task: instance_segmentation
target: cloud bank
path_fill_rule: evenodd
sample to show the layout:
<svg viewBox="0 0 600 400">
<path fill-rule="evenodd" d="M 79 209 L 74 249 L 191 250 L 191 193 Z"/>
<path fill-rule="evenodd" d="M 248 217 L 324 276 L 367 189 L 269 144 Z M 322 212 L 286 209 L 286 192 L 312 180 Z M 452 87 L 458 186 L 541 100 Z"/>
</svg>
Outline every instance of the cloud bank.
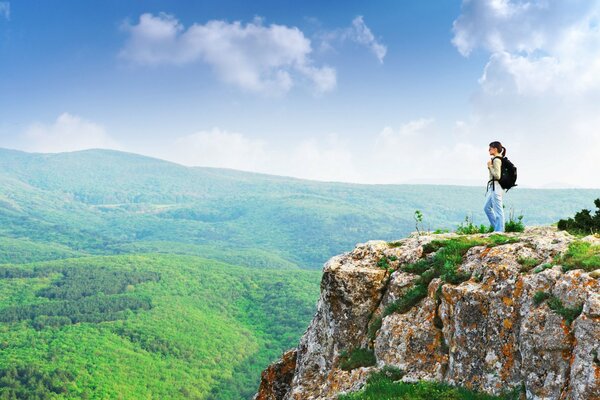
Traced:
<svg viewBox="0 0 600 400">
<path fill-rule="evenodd" d="M 336 70 L 328 66 L 316 66 L 310 56 L 312 50 L 310 40 L 297 28 L 274 24 L 265 27 L 261 18 L 256 18 L 253 22 L 245 24 L 236 21 L 231 23 L 220 20 L 211 20 L 204 24 L 194 24 L 186 28 L 173 16 L 165 13 L 154 15 L 146 13 L 141 15 L 137 24 L 124 23 L 123 29 L 129 36 L 120 54 L 121 58 L 140 65 L 157 65 L 166 64 L 179 65 L 202 62 L 212 67 L 215 72 L 222 81 L 248 91 L 274 95 L 286 93 L 300 80 L 308 81 L 318 94 L 333 90 L 336 85 Z"/>
<path fill-rule="evenodd" d="M 488 136 L 491 140 L 498 138 L 507 144 L 510 154 L 520 161 L 523 180 L 531 184 L 546 182 L 567 183 L 585 187 L 598 187 L 600 143 L 600 113 L 597 106 L 600 96 L 600 1 L 580 0 L 565 1 L 555 0 L 463 0 L 461 15 L 454 21 L 452 42 L 463 56 L 467 56 L 478 50 L 490 55 L 479 80 L 479 88 L 472 99 L 473 113 L 468 119 L 468 131 Z"/>
</svg>

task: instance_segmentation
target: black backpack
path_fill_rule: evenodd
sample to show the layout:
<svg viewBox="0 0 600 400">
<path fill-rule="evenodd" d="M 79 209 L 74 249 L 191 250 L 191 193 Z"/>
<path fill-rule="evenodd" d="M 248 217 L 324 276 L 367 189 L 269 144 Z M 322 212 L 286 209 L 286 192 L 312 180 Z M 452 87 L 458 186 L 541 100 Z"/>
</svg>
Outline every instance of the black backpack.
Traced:
<svg viewBox="0 0 600 400">
<path fill-rule="evenodd" d="M 508 191 L 511 188 L 517 186 L 516 182 L 517 178 L 517 167 L 507 158 L 498 156 L 493 158 L 500 158 L 502 163 L 501 168 L 501 176 L 498 182 L 502 188 Z"/>
</svg>

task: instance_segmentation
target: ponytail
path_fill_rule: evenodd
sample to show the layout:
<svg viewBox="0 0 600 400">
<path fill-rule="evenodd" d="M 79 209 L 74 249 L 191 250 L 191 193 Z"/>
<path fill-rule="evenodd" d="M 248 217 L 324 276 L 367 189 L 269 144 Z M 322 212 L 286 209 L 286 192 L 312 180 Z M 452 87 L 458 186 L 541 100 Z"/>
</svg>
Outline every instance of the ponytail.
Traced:
<svg viewBox="0 0 600 400">
<path fill-rule="evenodd" d="M 506 155 L 506 148 L 502 146 L 502 144 L 498 141 L 494 141 L 489 144 L 489 147 L 492 147 L 497 149 L 499 155 L 503 156 L 504 158 Z"/>
</svg>

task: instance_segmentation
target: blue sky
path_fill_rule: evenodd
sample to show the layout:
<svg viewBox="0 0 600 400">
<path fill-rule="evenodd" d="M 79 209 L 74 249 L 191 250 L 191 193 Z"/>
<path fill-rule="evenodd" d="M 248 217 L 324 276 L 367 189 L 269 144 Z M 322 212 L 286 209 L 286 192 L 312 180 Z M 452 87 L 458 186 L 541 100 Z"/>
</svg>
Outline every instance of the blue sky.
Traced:
<svg viewBox="0 0 600 400">
<path fill-rule="evenodd" d="M 85 148 L 104 147 L 145 154 L 189 165 L 225 167 L 312 179 L 372 183 L 403 183 L 408 182 L 484 184 L 487 143 L 501 139 L 520 168 L 522 185 L 600 187 L 598 112 L 595 101 L 600 98 L 600 34 L 598 30 L 598 1 L 553 1 L 481 0 L 344 2 L 242 1 L 197 2 L 179 1 L 0 1 L 0 146 L 40 152 L 72 151 Z M 559 152 L 569 168 L 547 162 L 547 155 Z"/>
</svg>

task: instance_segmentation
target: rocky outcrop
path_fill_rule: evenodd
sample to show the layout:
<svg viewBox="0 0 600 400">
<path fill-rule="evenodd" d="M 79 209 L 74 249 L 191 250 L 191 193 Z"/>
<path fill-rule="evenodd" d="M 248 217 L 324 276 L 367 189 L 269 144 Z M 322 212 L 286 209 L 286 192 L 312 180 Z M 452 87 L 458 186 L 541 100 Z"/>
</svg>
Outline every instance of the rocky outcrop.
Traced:
<svg viewBox="0 0 600 400">
<path fill-rule="evenodd" d="M 297 353 L 296 348 L 284 353 L 281 359 L 271 365 L 261 373 L 261 383 L 255 400 L 271 400 L 282 399 L 289 392 L 292 379 L 293 379 L 296 365 Z"/>
<path fill-rule="evenodd" d="M 569 234 L 547 227 L 527 229 L 524 233 L 507 235 L 515 237 L 514 243 L 476 246 L 469 249 L 458 266 L 457 272 L 471 278 L 454 285 L 436 277 L 427 282 L 426 291 L 416 305 L 402 312 L 384 312 L 388 306 L 404 296 L 420 282 L 420 276 L 404 271 L 405 265 L 436 256 L 424 250 L 431 241 L 457 238 L 454 234 L 414 236 L 392 243 L 373 241 L 359 245 L 351 252 L 334 257 L 325 264 L 316 314 L 298 346 L 265 371 L 256 399 L 288 400 L 333 399 L 340 393 L 358 390 L 363 386 L 370 372 L 391 365 L 404 370 L 404 381 L 435 380 L 496 394 L 516 388 L 523 388 L 526 399 L 600 399 L 600 284 L 597 273 L 572 270 L 565 273 L 557 263 L 574 238 Z M 342 354 L 359 348 L 373 351 L 376 365 L 345 370 L 341 368 Z M 571 321 L 557 310 L 557 304 L 567 310 L 575 310 Z M 600 244 L 600 238 L 588 237 L 586 241 Z M 477 240 L 490 235 L 471 235 Z"/>
</svg>

